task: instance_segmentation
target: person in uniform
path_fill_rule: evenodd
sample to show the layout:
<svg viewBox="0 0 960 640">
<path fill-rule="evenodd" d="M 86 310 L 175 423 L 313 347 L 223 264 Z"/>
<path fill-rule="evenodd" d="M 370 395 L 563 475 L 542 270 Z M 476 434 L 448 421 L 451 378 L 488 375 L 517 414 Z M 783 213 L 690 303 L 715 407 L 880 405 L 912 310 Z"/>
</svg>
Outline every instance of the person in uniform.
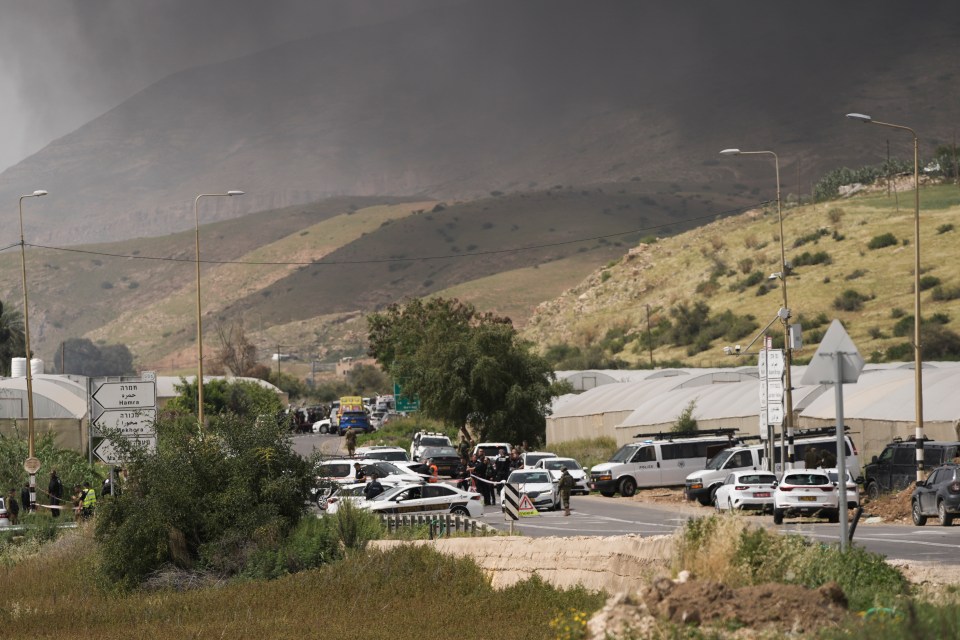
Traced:
<svg viewBox="0 0 960 640">
<path fill-rule="evenodd" d="M 356 432 L 351 428 L 346 431 L 345 438 L 348 454 L 348 456 L 352 458 L 355 454 L 356 444 Z"/>
<path fill-rule="evenodd" d="M 561 467 L 561 473 L 558 484 L 561 497 L 561 501 L 564 511 L 565 516 L 570 516 L 570 497 L 575 482 L 573 478 L 569 473 L 566 466 Z"/>
</svg>

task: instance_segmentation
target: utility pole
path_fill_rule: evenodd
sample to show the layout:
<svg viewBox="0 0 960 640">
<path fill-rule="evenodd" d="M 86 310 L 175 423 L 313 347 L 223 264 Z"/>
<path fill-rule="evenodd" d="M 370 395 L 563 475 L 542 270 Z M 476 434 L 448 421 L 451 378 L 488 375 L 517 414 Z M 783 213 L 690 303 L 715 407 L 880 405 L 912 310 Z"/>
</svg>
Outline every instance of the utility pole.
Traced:
<svg viewBox="0 0 960 640">
<path fill-rule="evenodd" d="M 649 356 L 650 360 L 651 368 L 655 367 L 654 366 L 654 361 L 652 339 L 650 319 L 650 305 L 645 303 L 646 311 L 647 337 L 648 341 Z"/>
<path fill-rule="evenodd" d="M 277 351 L 276 355 L 277 359 L 277 378 L 278 388 L 280 383 L 281 367 L 281 361 L 282 357 L 281 352 L 281 346 L 279 343 L 277 346 Z"/>
</svg>

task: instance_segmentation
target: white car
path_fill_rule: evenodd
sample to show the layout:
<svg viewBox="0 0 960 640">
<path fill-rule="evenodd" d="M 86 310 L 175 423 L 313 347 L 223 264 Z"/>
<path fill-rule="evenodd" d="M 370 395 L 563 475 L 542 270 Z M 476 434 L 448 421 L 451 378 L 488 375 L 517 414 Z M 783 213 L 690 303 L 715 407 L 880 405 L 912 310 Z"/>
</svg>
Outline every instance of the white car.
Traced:
<svg viewBox="0 0 960 640">
<path fill-rule="evenodd" d="M 531 469 L 535 467 L 539 461 L 548 458 L 557 458 L 556 454 L 548 452 L 526 452 L 520 455 L 523 465 L 523 469 Z M 510 450 L 506 451 L 509 455 Z"/>
<path fill-rule="evenodd" d="M 848 508 L 855 508 L 859 506 L 860 502 L 859 489 L 849 470 L 846 470 L 847 483 L 846 486 L 846 496 Z M 831 481 L 839 487 L 837 479 L 840 471 L 836 468 L 830 468 L 828 469 L 817 469 L 827 473 Z"/>
<path fill-rule="evenodd" d="M 334 514 L 339 510 L 339 505 L 345 501 L 350 501 L 356 506 L 360 506 L 365 500 L 364 490 L 368 483 L 354 483 L 337 488 L 324 498 L 324 506 L 320 508 L 327 514 Z M 320 499 L 318 499 L 318 508 L 320 505 Z"/>
<path fill-rule="evenodd" d="M 772 472 L 747 470 L 730 472 L 723 483 L 716 489 L 714 503 L 717 510 L 758 510 L 762 512 L 773 511 L 774 495 L 777 483 L 777 477 Z"/>
<path fill-rule="evenodd" d="M 332 422 L 330 418 L 325 418 L 320 420 L 313 423 L 312 428 L 312 433 L 325 434 L 330 433 Z"/>
<path fill-rule="evenodd" d="M 549 472 L 545 470 L 521 470 L 514 470 L 507 479 L 507 483 L 513 486 L 519 494 L 526 494 L 538 511 L 560 509 L 560 498 L 559 491 Z M 501 508 L 505 507 L 501 491 Z"/>
<path fill-rule="evenodd" d="M 824 469 L 796 470 L 786 472 L 774 491 L 774 524 L 782 524 L 785 517 L 809 516 L 824 517 L 833 524 L 839 521 L 839 497 L 836 483 L 832 482 Z"/>
<path fill-rule="evenodd" d="M 441 433 L 433 432 L 417 432 L 414 436 L 410 449 L 410 456 L 412 461 L 420 461 L 420 455 L 425 447 L 435 447 L 444 446 L 451 447 L 453 445 L 449 437 Z"/>
<path fill-rule="evenodd" d="M 375 459 L 393 462 L 399 461 L 403 462 L 410 461 L 406 451 L 401 447 L 378 445 L 370 446 L 360 447 L 355 450 L 355 456 L 360 458 L 369 459 Z"/>
<path fill-rule="evenodd" d="M 420 485 L 401 485 L 388 490 L 371 500 L 366 500 L 359 504 L 362 508 L 381 514 L 419 514 L 446 513 L 477 518 L 483 515 L 483 500 L 480 494 L 466 492 L 444 483 L 435 483 Z"/>
<path fill-rule="evenodd" d="M 574 494 L 589 495 L 590 492 L 587 483 L 586 473 L 577 461 L 572 458 L 551 457 L 540 459 L 533 468 L 547 470 L 550 474 L 554 483 L 558 483 L 564 466 L 573 478 L 575 483 L 571 493 Z"/>
</svg>

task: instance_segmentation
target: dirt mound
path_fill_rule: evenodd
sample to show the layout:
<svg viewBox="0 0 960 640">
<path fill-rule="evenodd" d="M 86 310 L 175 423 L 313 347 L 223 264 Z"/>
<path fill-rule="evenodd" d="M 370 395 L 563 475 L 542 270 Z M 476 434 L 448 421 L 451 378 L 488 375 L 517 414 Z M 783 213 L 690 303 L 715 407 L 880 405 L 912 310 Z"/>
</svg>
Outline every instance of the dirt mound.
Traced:
<svg viewBox="0 0 960 640">
<path fill-rule="evenodd" d="M 628 629 L 634 632 L 654 630 L 660 622 L 693 625 L 709 628 L 721 638 L 725 630 L 748 629 L 754 632 L 781 634 L 799 634 L 841 624 L 849 615 L 846 598 L 837 583 L 829 583 L 817 589 L 809 589 L 796 585 L 771 584 L 734 588 L 710 580 L 672 580 L 661 577 L 633 597 L 621 594 L 610 599 L 605 607 L 593 617 L 588 625 L 590 638 L 599 640 L 610 634 L 615 637 Z"/>
<path fill-rule="evenodd" d="M 899 492 L 883 494 L 876 500 L 864 499 L 863 503 L 864 513 L 864 518 L 879 517 L 885 522 L 894 523 L 911 523 L 911 497 L 916 485 L 912 483 Z"/>
</svg>

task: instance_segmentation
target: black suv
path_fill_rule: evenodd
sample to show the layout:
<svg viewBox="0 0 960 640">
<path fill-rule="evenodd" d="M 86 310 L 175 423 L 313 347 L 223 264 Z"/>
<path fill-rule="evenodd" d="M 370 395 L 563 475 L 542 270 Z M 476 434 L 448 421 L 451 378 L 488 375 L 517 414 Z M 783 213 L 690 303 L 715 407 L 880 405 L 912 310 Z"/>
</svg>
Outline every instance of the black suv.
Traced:
<svg viewBox="0 0 960 640">
<path fill-rule="evenodd" d="M 864 480 L 866 495 L 872 499 L 877 498 L 881 493 L 903 489 L 916 480 L 916 440 L 912 438 L 906 441 L 896 440 L 886 446 L 879 456 L 874 456 L 871 462 L 864 467 Z M 950 462 L 960 454 L 960 442 L 937 441 L 927 440 L 923 443 L 924 451 L 924 465 L 926 469 L 932 469 L 946 462 Z"/>
<path fill-rule="evenodd" d="M 918 482 L 912 496 L 912 516 L 914 524 L 918 526 L 924 525 L 929 516 L 935 515 L 942 526 L 950 526 L 960 512 L 960 468 L 955 464 L 949 463 L 941 466 L 933 471 L 929 478 L 925 481 Z"/>
</svg>

